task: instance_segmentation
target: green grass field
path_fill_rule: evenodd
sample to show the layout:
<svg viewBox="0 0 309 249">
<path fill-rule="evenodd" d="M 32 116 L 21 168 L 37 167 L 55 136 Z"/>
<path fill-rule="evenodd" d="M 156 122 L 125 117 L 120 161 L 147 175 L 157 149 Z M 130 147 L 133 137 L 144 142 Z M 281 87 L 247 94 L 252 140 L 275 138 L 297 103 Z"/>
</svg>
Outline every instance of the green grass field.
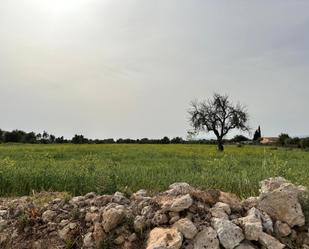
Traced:
<svg viewBox="0 0 309 249">
<path fill-rule="evenodd" d="M 296 149 L 274 149 L 269 147 L 249 146 L 241 147 L 227 146 L 224 153 L 217 152 L 215 146 L 207 145 L 78 145 L 6 145 L 2 144 L 0 148 L 0 196 L 28 195 L 33 190 L 68 191 L 74 195 L 82 194 L 93 191 L 100 193 L 111 193 L 118 190 L 130 193 L 142 188 L 154 191 L 164 190 L 173 182 L 185 181 L 194 186 L 204 189 L 212 188 L 235 192 L 243 197 L 257 194 L 259 181 L 272 176 L 282 176 L 298 184 L 302 184 L 309 187 L 309 152 Z"/>
</svg>

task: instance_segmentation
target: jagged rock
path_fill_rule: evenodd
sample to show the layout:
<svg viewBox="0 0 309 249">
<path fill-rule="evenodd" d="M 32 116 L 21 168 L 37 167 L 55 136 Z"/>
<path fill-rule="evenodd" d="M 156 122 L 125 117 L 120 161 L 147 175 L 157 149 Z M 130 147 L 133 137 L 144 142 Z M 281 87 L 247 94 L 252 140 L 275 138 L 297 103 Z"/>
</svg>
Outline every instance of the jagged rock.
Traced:
<svg viewBox="0 0 309 249">
<path fill-rule="evenodd" d="M 258 241 L 258 240 L 260 236 L 263 231 L 263 229 L 261 221 L 260 214 L 257 209 L 253 208 L 251 209 L 250 209 L 247 216 L 242 218 L 238 219 L 239 222 L 241 227 L 242 227 L 245 235 L 245 237 L 247 240 L 251 240 Z"/>
<path fill-rule="evenodd" d="M 142 209 L 141 214 L 141 215 L 148 219 L 152 219 L 154 217 L 155 211 L 153 207 L 151 206 L 146 206 Z"/>
<path fill-rule="evenodd" d="M 256 210 L 259 214 L 262 221 L 263 229 L 263 230 L 267 232 L 266 233 L 270 234 L 273 233 L 273 222 L 270 216 L 266 213 L 262 211 L 260 213 L 260 211 L 256 209 Z"/>
<path fill-rule="evenodd" d="M 257 248 L 253 246 L 250 242 L 246 241 L 242 242 L 241 241 L 240 246 L 239 244 L 236 248 L 235 246 L 235 249 L 255 249 Z"/>
<path fill-rule="evenodd" d="M 289 186 L 294 189 L 294 191 L 298 194 L 304 191 L 305 191 L 305 187 L 301 186 L 296 186 L 284 178 L 282 177 L 275 177 L 273 178 L 269 178 L 264 180 L 260 182 L 260 193 L 263 194 L 271 192 L 283 186 Z"/>
<path fill-rule="evenodd" d="M 60 227 L 63 227 L 69 224 L 71 222 L 67 219 L 63 219 L 65 220 L 61 220 L 61 222 L 59 224 Z"/>
<path fill-rule="evenodd" d="M 260 236 L 259 241 L 262 245 L 268 249 L 281 249 L 285 248 L 285 245 L 281 244 L 278 240 L 271 236 L 265 233 L 262 233 Z"/>
<path fill-rule="evenodd" d="M 213 205 L 217 203 L 219 201 L 220 191 L 216 190 L 211 190 L 205 191 L 195 190 L 191 192 L 191 195 L 194 199 L 206 204 Z"/>
<path fill-rule="evenodd" d="M 211 227 L 207 227 L 197 234 L 193 241 L 194 247 L 194 249 L 219 249 L 220 247 L 219 242 L 216 231 Z"/>
<path fill-rule="evenodd" d="M 162 225 L 168 223 L 168 219 L 167 215 L 160 210 L 155 213 L 153 218 L 151 222 L 152 222 L 153 225 L 157 226 Z"/>
<path fill-rule="evenodd" d="M 85 197 L 83 196 L 76 196 L 78 197 L 74 197 L 70 200 L 70 204 L 71 204 L 77 207 L 81 207 L 85 205 Z"/>
<path fill-rule="evenodd" d="M 56 217 L 57 213 L 57 212 L 50 210 L 45 211 L 42 215 L 42 220 L 47 223 L 51 221 Z"/>
<path fill-rule="evenodd" d="M 112 202 L 123 205 L 130 203 L 130 201 L 126 198 L 124 194 L 120 192 L 116 192 L 116 194 L 115 192 L 112 198 Z"/>
<path fill-rule="evenodd" d="M 242 202 L 243 209 L 244 208 L 246 210 L 250 210 L 252 208 L 257 206 L 259 198 L 257 197 L 250 197 L 246 199 Z"/>
<path fill-rule="evenodd" d="M 67 242 L 71 240 L 71 234 L 70 232 L 71 230 L 68 224 L 67 226 L 66 226 L 60 230 L 58 232 L 59 237 L 64 241 Z"/>
<path fill-rule="evenodd" d="M 8 240 L 9 235 L 5 233 L 0 233 L 0 245 L 4 243 L 5 241 L 6 243 L 7 238 Z"/>
<path fill-rule="evenodd" d="M 113 229 L 117 227 L 123 220 L 125 216 L 124 207 L 120 205 L 117 205 L 117 206 L 110 208 L 104 211 L 102 217 L 103 217 L 103 221 L 102 225 L 105 232 L 109 232 Z"/>
<path fill-rule="evenodd" d="M 225 203 L 221 202 L 217 202 L 214 206 L 213 208 L 220 208 L 224 210 L 226 214 L 230 215 L 231 213 L 231 209 L 229 205 Z"/>
<path fill-rule="evenodd" d="M 0 218 L 0 232 L 1 232 L 6 228 L 8 224 L 6 223 L 9 223 L 5 220 L 1 220 Z"/>
<path fill-rule="evenodd" d="M 172 204 L 170 208 L 170 211 L 177 212 L 179 212 L 189 208 L 193 203 L 193 201 L 190 195 L 188 194 L 181 197 L 175 199 Z"/>
<path fill-rule="evenodd" d="M 142 189 L 138 191 L 131 196 L 136 199 L 141 198 L 147 197 L 148 194 L 146 190 Z"/>
<path fill-rule="evenodd" d="M 86 194 L 85 197 L 87 199 L 92 199 L 96 197 L 96 193 L 94 192 L 90 192 Z"/>
<path fill-rule="evenodd" d="M 169 222 L 169 224 L 173 224 L 179 220 L 180 220 L 180 217 L 179 216 L 175 216 L 171 218 Z"/>
<path fill-rule="evenodd" d="M 178 229 L 173 228 L 167 229 L 169 228 L 155 228 L 150 232 L 149 237 L 147 243 L 146 249 L 180 249 L 180 248 L 182 244 L 182 237 L 181 233 L 176 230 Z"/>
<path fill-rule="evenodd" d="M 232 211 L 238 212 L 242 210 L 242 207 L 240 198 L 236 195 L 232 193 L 224 192 L 220 192 L 218 200 L 221 202 L 225 203 L 229 205 Z"/>
<path fill-rule="evenodd" d="M 225 219 L 229 220 L 229 216 L 228 215 L 225 211 L 224 209 L 218 207 L 214 207 L 209 210 L 212 217 L 221 219 Z"/>
<path fill-rule="evenodd" d="M 305 221 L 304 215 L 300 204 L 298 200 L 298 193 L 295 186 L 289 183 L 285 183 L 277 188 L 273 187 L 269 189 L 272 191 L 265 192 L 266 190 L 261 194 L 258 204 L 258 208 L 262 210 L 268 214 L 274 219 L 282 221 L 286 223 L 291 227 L 304 225 Z"/>
<path fill-rule="evenodd" d="M 184 218 L 185 219 L 181 219 L 174 224 L 173 227 L 174 227 L 180 232 L 181 232 L 186 239 L 193 239 L 194 237 L 197 233 L 198 232 L 196 227 L 190 219 Z"/>
<path fill-rule="evenodd" d="M 285 237 L 291 234 L 291 229 L 288 224 L 284 223 L 280 221 L 276 221 L 274 228 L 275 228 L 275 232 L 281 237 Z"/>
<path fill-rule="evenodd" d="M 136 241 L 137 239 L 137 235 L 134 233 L 132 233 L 128 238 L 129 241 L 132 242 Z"/>
<path fill-rule="evenodd" d="M 169 190 L 166 191 L 167 194 L 176 195 L 184 195 L 189 194 L 195 189 L 187 183 L 183 182 L 177 182 L 179 183 L 174 183 L 169 186 Z"/>
<path fill-rule="evenodd" d="M 88 222 L 99 222 L 100 220 L 100 214 L 98 213 L 87 212 L 85 216 L 85 221 Z"/>
<path fill-rule="evenodd" d="M 86 248 L 94 248 L 95 246 L 95 244 L 92 233 L 90 232 L 88 233 L 84 236 L 83 242 L 83 246 Z"/>
<path fill-rule="evenodd" d="M 140 232 L 144 230 L 142 229 L 144 229 L 146 224 L 145 222 L 146 222 L 144 217 L 142 216 L 136 216 L 134 222 L 134 229 L 136 232 Z"/>
<path fill-rule="evenodd" d="M 101 224 L 99 223 L 95 223 L 94 226 L 93 236 L 96 244 L 97 246 L 101 244 L 100 243 L 104 240 L 105 240 L 106 236 L 107 236 L 103 229 Z"/>
<path fill-rule="evenodd" d="M 123 244 L 125 241 L 125 239 L 123 235 L 118 236 L 114 241 L 114 244 L 119 245 Z"/>
<path fill-rule="evenodd" d="M 8 216 L 8 211 L 6 210 L 0 210 L 0 218 L 3 217 L 1 218 L 6 218 L 7 214 Z"/>
<path fill-rule="evenodd" d="M 214 218 L 212 221 L 212 224 L 218 235 L 219 240 L 223 247 L 227 249 L 232 249 L 239 245 L 242 240 L 243 242 L 244 238 L 245 238 L 241 228 L 237 226 L 230 221 L 229 220 L 221 219 Z"/>
</svg>

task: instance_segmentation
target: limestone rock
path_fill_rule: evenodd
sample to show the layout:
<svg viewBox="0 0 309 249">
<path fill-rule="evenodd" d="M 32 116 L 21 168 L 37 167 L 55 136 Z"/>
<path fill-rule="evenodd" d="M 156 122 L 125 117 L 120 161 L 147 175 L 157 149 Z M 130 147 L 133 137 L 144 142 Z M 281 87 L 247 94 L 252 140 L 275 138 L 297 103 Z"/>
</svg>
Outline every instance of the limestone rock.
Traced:
<svg viewBox="0 0 309 249">
<path fill-rule="evenodd" d="M 83 242 L 84 247 L 87 248 L 94 248 L 95 245 L 93 237 L 91 232 L 87 233 L 84 237 Z"/>
<path fill-rule="evenodd" d="M 226 219 L 228 220 L 229 218 L 228 214 L 224 211 L 224 209 L 216 207 L 214 207 L 209 210 L 212 217 L 222 219 Z"/>
<path fill-rule="evenodd" d="M 285 245 L 281 244 L 278 240 L 271 236 L 265 233 L 262 233 L 260 236 L 259 241 L 262 245 L 268 249 L 281 249 L 285 248 Z"/>
<path fill-rule="evenodd" d="M 252 208 L 257 206 L 259 198 L 257 197 L 250 197 L 248 198 L 243 201 L 242 202 L 242 206 L 243 206 L 245 210 L 250 210 Z"/>
<path fill-rule="evenodd" d="M 258 241 L 258 240 L 260 236 L 263 231 L 263 229 L 260 216 L 258 210 L 257 210 L 254 208 L 253 208 L 247 213 L 249 214 L 245 217 L 238 219 L 239 222 L 241 227 L 242 227 L 245 235 L 245 237 L 247 240 L 251 240 Z"/>
<path fill-rule="evenodd" d="M 71 240 L 71 234 L 70 232 L 71 230 L 68 224 L 67 226 L 66 226 L 60 230 L 58 232 L 59 237 L 64 241 L 67 242 Z"/>
<path fill-rule="evenodd" d="M 220 192 L 219 199 L 218 197 L 219 202 L 221 202 L 225 203 L 229 205 L 232 211 L 236 211 L 237 212 L 242 210 L 242 207 L 240 198 L 236 195 L 232 193 L 224 192 Z"/>
<path fill-rule="evenodd" d="M 176 228 L 155 228 L 150 232 L 149 236 L 146 249 L 180 249 L 180 248 L 182 244 L 182 236 L 180 232 L 178 232 Z"/>
<path fill-rule="evenodd" d="M 49 210 L 45 211 L 42 215 L 42 220 L 47 223 L 51 221 L 55 218 L 57 214 L 56 212 L 51 210 Z"/>
<path fill-rule="evenodd" d="M 175 199 L 172 204 L 170 208 L 170 211 L 177 212 L 179 212 L 189 208 L 193 203 L 193 201 L 190 195 L 188 194 L 181 197 Z"/>
<path fill-rule="evenodd" d="M 284 184 L 279 187 L 274 189 L 274 190 L 261 194 L 260 199 L 258 203 L 258 208 L 264 211 L 271 216 L 274 220 L 279 220 L 286 223 L 291 227 L 297 226 L 301 226 L 305 224 L 305 220 L 303 212 L 300 204 L 298 200 L 298 193 L 295 189 L 295 186 L 291 184 Z"/>
<path fill-rule="evenodd" d="M 294 191 L 298 193 L 298 194 L 304 191 L 306 189 L 302 186 L 296 186 L 284 178 L 282 177 L 276 177 L 272 178 L 266 179 L 260 182 L 260 190 L 259 190 L 261 194 L 268 193 L 273 191 L 283 186 L 287 186 L 290 185 L 294 190 Z"/>
<path fill-rule="evenodd" d="M 8 225 L 6 220 L 1 220 L 0 218 L 0 234 L 7 226 Z"/>
<path fill-rule="evenodd" d="M 292 233 L 291 229 L 288 224 L 284 223 L 280 221 L 276 221 L 274 228 L 275 226 L 275 232 L 281 237 L 286 237 Z"/>
<path fill-rule="evenodd" d="M 169 186 L 169 190 L 166 191 L 167 194 L 176 195 L 184 195 L 189 194 L 195 189 L 188 184 L 189 183 L 181 182 L 177 182 L 179 183 L 174 183 Z"/>
<path fill-rule="evenodd" d="M 178 231 L 181 232 L 186 239 L 193 239 L 197 233 L 198 232 L 196 227 L 190 219 L 184 218 L 185 219 L 181 219 L 174 224 L 173 227 L 177 228 Z"/>
<path fill-rule="evenodd" d="M 253 246 L 250 242 L 246 241 L 242 242 L 241 241 L 240 245 L 235 248 L 236 249 L 255 249 L 257 248 Z"/>
<path fill-rule="evenodd" d="M 168 223 L 168 221 L 169 221 L 167 216 L 164 212 L 163 214 L 162 211 L 158 210 L 160 211 L 158 211 L 155 213 L 153 218 L 151 222 L 152 222 L 153 225 L 158 226 Z"/>
<path fill-rule="evenodd" d="M 113 207 L 108 209 L 103 212 L 103 228 L 105 232 L 109 232 L 118 226 L 123 220 L 125 216 L 124 207 L 119 205 L 115 207 Z"/>
<path fill-rule="evenodd" d="M 220 247 L 219 240 L 218 240 L 216 231 L 211 227 L 206 227 L 208 228 L 204 228 L 201 232 L 198 233 L 194 239 L 193 244 L 194 242 L 194 249 L 219 249 Z"/>
<path fill-rule="evenodd" d="M 106 236 L 107 236 L 103 229 L 101 224 L 99 223 L 95 223 L 94 226 L 93 236 L 96 244 L 97 246 L 101 244 L 100 243 L 104 240 L 105 240 Z"/>
<path fill-rule="evenodd" d="M 245 238 L 241 228 L 237 226 L 230 221 L 229 220 L 221 219 L 214 218 L 212 221 L 212 224 L 218 235 L 220 242 L 224 248 L 228 249 L 232 249 L 239 245 L 241 241 L 245 240 L 243 239 Z"/>
<path fill-rule="evenodd" d="M 134 230 L 137 232 L 142 232 L 145 227 L 146 223 L 145 218 L 142 216 L 136 216 L 134 222 Z"/>
<path fill-rule="evenodd" d="M 229 216 L 231 213 L 231 209 L 229 205 L 225 203 L 221 202 L 217 202 L 214 206 L 214 208 L 219 208 L 223 209 Z"/>
</svg>

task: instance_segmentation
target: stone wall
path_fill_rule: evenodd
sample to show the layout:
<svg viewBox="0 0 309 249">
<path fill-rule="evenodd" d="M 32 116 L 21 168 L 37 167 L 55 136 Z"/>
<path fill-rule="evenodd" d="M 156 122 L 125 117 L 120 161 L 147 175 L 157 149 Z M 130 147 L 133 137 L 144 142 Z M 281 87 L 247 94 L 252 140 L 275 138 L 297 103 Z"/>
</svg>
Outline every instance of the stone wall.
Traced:
<svg viewBox="0 0 309 249">
<path fill-rule="evenodd" d="M 173 183 L 167 191 L 151 196 L 144 190 L 139 191 L 128 198 L 123 193 L 118 192 L 113 195 L 97 195 L 93 193 L 71 198 L 56 198 L 44 205 L 35 204 L 31 198 L 4 199 L 0 200 L 0 248 L 28 249 L 32 248 L 41 249 L 67 248 L 134 249 L 142 248 L 153 249 L 217 249 L 222 248 L 231 249 L 235 248 L 242 249 L 267 248 L 271 249 L 292 248 L 309 248 L 309 235 L 302 207 L 298 197 L 306 191 L 303 187 L 296 186 L 281 177 L 267 179 L 261 182 L 260 196 L 241 200 L 236 195 L 216 190 L 203 191 L 196 189 L 185 183 Z"/>
</svg>

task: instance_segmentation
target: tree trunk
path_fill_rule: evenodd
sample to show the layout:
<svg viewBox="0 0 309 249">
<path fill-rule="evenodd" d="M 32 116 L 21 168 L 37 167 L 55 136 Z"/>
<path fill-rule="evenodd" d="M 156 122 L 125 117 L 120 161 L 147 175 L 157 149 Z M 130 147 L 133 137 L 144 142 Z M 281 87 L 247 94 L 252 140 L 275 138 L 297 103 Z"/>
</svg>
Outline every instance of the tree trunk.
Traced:
<svg viewBox="0 0 309 249">
<path fill-rule="evenodd" d="M 220 139 L 218 139 L 218 150 L 220 151 L 224 151 L 223 141 Z"/>
</svg>

